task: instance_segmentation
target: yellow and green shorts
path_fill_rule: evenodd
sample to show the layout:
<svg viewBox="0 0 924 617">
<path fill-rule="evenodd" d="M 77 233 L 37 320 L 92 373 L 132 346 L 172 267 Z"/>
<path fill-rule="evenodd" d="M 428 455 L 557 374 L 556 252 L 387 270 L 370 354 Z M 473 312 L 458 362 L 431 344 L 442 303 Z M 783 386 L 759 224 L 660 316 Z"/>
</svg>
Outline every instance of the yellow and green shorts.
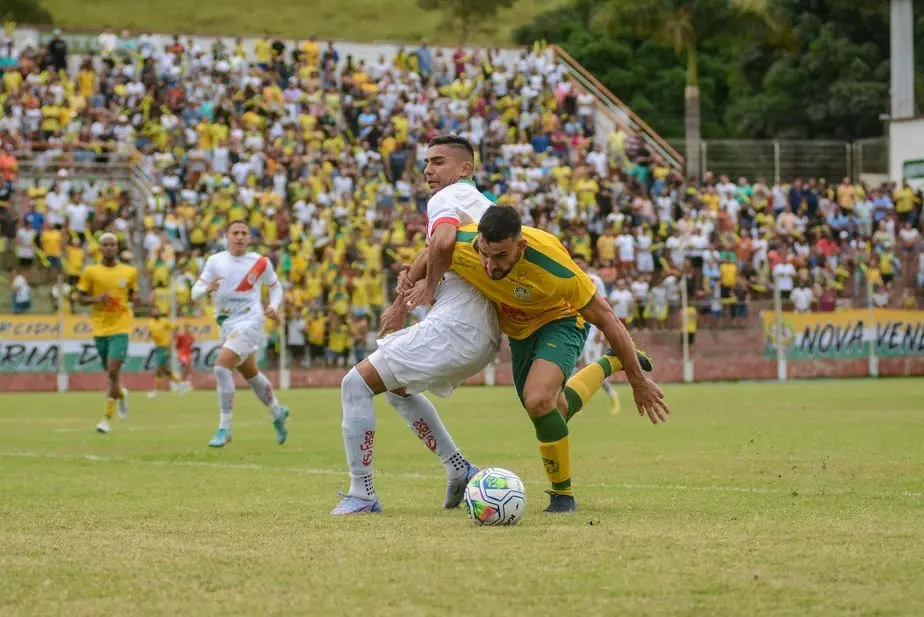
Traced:
<svg viewBox="0 0 924 617">
<path fill-rule="evenodd" d="M 546 323 L 525 339 L 518 340 L 510 339 L 513 377 L 518 396 L 523 404 L 523 391 L 533 360 L 542 359 L 556 364 L 563 371 L 563 382 L 570 377 L 578 360 L 581 356 L 589 331 L 589 325 L 585 323 L 583 327 L 578 327 L 576 316 Z"/>
<path fill-rule="evenodd" d="M 109 360 L 115 360 L 123 363 L 127 357 L 129 344 L 129 336 L 126 332 L 107 336 L 98 336 L 94 337 L 95 346 L 100 356 L 100 360 L 105 370 Z"/>
<path fill-rule="evenodd" d="M 154 363 L 156 368 L 161 368 L 169 366 L 169 348 L 165 346 L 163 347 L 156 347 L 154 351 Z"/>
</svg>

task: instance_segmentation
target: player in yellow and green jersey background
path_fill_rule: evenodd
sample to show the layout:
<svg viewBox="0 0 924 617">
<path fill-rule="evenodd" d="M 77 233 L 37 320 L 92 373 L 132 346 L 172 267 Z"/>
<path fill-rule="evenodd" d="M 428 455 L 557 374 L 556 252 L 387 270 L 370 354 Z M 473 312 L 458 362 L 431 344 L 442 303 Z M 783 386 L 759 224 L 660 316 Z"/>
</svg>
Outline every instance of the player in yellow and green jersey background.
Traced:
<svg viewBox="0 0 924 617">
<path fill-rule="evenodd" d="M 153 388 L 148 397 L 153 398 L 157 396 L 162 381 L 166 391 L 169 381 L 178 384 L 180 393 L 184 393 L 180 380 L 173 372 L 170 365 L 170 354 L 172 334 L 175 325 L 162 314 L 159 308 L 155 306 L 152 310 L 149 326 L 149 338 L 155 343 L 154 356 L 155 372 Z"/>
<path fill-rule="evenodd" d="M 97 432 L 106 433 L 110 432 L 110 421 L 118 405 L 120 419 L 128 416 L 127 390 L 120 386 L 120 371 L 128 353 L 129 337 L 133 324 L 132 303 L 135 297 L 137 282 L 137 268 L 117 261 L 118 241 L 113 233 L 104 233 L 99 240 L 99 248 L 101 255 L 101 263 L 86 267 L 81 273 L 77 287 L 77 303 L 93 305 L 91 319 L 94 341 L 102 364 L 108 375 L 108 385 L 103 418 L 96 426 Z"/>
</svg>

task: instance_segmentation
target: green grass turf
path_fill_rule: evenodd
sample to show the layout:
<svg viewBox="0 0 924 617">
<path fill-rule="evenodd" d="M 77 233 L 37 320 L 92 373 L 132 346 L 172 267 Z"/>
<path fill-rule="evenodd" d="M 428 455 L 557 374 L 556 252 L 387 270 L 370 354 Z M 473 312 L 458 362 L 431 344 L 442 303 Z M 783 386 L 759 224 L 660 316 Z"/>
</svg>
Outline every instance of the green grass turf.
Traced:
<svg viewBox="0 0 924 617">
<path fill-rule="evenodd" d="M 106 25 L 135 31 L 174 32 L 231 36 L 259 35 L 265 32 L 278 33 L 290 38 L 305 38 L 314 31 L 318 37 L 352 41 L 398 41 L 415 42 L 424 36 L 433 42 L 453 45 L 459 42 L 457 33 L 441 27 L 441 14 L 418 10 L 416 0 L 348 0 L 344 2 L 298 2 L 291 0 L 275 0 L 255 4 L 244 0 L 209 0 L 194 2 L 183 0 L 160 0 L 156 2 L 128 2 L 121 0 L 44 0 L 43 5 L 51 12 L 56 24 L 63 27 L 97 30 Z M 470 43 L 498 45 L 512 45 L 511 32 L 517 27 L 531 22 L 538 13 L 563 5 L 568 0 L 519 0 L 512 9 L 501 10 L 493 23 L 495 31 L 475 33 Z"/>
<path fill-rule="evenodd" d="M 444 485 L 442 468 L 387 405 L 379 405 L 376 447 L 377 486 L 386 513 L 348 519 L 329 517 L 338 489 L 346 489 L 337 391 L 308 389 L 281 394 L 293 410 L 290 443 L 277 447 L 266 415 L 249 392 L 239 392 L 233 444 L 220 451 L 205 447 L 217 421 L 213 391 L 149 400 L 135 393 L 131 418 L 105 437 L 92 432 L 101 410 L 100 395 L 3 395 L 0 402 L 0 605 L 1 615 L 447 615 L 451 614 L 588 615 L 924 615 L 924 405 L 924 379 L 905 380 L 678 386 L 666 388 L 675 415 L 670 423 L 656 428 L 627 410 L 614 418 L 600 396 L 572 422 L 573 471 L 580 513 L 555 517 L 543 515 L 545 481 L 531 426 L 510 388 L 464 389 L 439 406 L 459 445 L 476 463 L 514 469 L 528 484 L 528 512 L 519 527 L 478 528 L 461 511 L 441 512 Z"/>
</svg>

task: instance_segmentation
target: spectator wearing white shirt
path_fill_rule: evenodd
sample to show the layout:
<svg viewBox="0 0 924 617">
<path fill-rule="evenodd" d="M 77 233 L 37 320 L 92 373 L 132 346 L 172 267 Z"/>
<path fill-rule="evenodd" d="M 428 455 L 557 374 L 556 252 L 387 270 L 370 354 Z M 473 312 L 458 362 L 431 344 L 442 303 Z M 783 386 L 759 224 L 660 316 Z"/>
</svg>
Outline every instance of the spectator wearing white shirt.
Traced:
<svg viewBox="0 0 924 617">
<path fill-rule="evenodd" d="M 35 255 L 35 243 L 37 235 L 35 229 L 30 225 L 24 224 L 17 229 L 15 239 L 15 253 L 18 261 L 19 267 L 25 270 L 31 269 L 34 263 Z"/>
<path fill-rule="evenodd" d="M 632 313 L 634 301 L 632 292 L 626 288 L 626 280 L 621 278 L 616 281 L 614 289 L 610 292 L 608 300 L 617 318 L 627 324 Z"/>
<path fill-rule="evenodd" d="M 795 312 L 800 313 L 808 313 L 812 311 L 813 304 L 815 303 L 815 295 L 810 286 L 801 281 L 799 285 L 792 290 L 791 297 Z"/>
<path fill-rule="evenodd" d="M 777 264 L 772 270 L 774 281 L 778 283 L 782 298 L 785 302 L 789 300 L 794 286 L 794 279 L 796 274 L 796 270 L 794 265 L 792 256 L 788 256 L 786 261 Z"/>
<path fill-rule="evenodd" d="M 618 249 L 619 269 L 620 273 L 624 275 L 632 273 L 635 265 L 635 238 L 624 229 L 616 238 L 616 244 Z"/>
<path fill-rule="evenodd" d="M 28 282 L 25 276 L 25 271 L 21 268 L 15 271 L 15 274 L 11 282 L 12 300 L 12 310 L 13 314 L 21 314 L 27 312 L 31 307 L 31 290 Z"/>
</svg>

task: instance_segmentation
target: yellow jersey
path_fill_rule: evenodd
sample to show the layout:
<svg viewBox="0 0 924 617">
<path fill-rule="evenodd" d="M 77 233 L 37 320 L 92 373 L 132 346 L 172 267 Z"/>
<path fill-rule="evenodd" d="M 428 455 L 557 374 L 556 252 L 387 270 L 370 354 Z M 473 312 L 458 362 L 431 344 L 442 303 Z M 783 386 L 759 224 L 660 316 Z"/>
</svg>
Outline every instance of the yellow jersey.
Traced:
<svg viewBox="0 0 924 617">
<path fill-rule="evenodd" d="M 149 327 L 150 339 L 154 342 L 156 347 L 170 347 L 171 332 L 174 328 L 173 324 L 168 319 L 162 318 L 153 318 L 150 322 Z"/>
<path fill-rule="evenodd" d="M 109 297 L 108 303 L 94 305 L 91 318 L 93 335 L 99 337 L 130 333 L 133 325 L 133 313 L 129 302 L 137 284 L 137 268 L 117 262 L 114 266 L 110 267 L 100 264 L 91 265 L 83 270 L 77 286 L 78 290 L 91 296 L 99 295 L 108 291 Z"/>
<path fill-rule="evenodd" d="M 527 338 L 545 324 L 567 318 L 576 318 L 578 328 L 586 324 L 578 311 L 586 306 L 596 295 L 596 285 L 573 261 L 556 236 L 534 228 L 522 227 L 522 233 L 527 245 L 521 258 L 506 277 L 500 280 L 493 280 L 485 271 L 474 243 L 478 234 L 476 225 L 466 225 L 458 230 L 451 268 L 498 306 L 501 328 L 511 339 L 520 340 Z"/>
</svg>

